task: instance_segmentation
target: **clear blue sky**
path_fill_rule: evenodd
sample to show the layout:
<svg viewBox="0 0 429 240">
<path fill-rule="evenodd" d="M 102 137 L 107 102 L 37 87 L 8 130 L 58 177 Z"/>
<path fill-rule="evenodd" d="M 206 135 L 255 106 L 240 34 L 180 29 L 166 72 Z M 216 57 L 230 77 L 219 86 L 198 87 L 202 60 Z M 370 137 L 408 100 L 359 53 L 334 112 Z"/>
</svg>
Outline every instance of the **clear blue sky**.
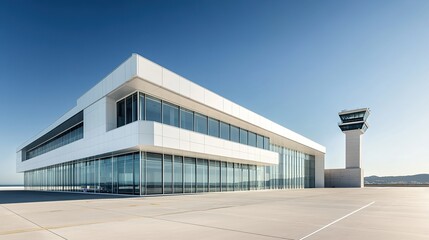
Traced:
<svg viewBox="0 0 429 240">
<path fill-rule="evenodd" d="M 327 147 L 326 168 L 344 168 L 344 136 L 338 128 L 338 110 L 369 106 L 373 112 L 369 119 L 370 128 L 364 136 L 363 156 L 365 175 L 399 175 L 429 172 L 429 1 L 372 1 L 189 1 L 13 1 L 1 0 L 0 5 L 0 79 L 1 83 L 0 106 L 0 184 L 22 183 L 22 175 L 15 173 L 15 151 L 20 144 L 46 127 L 75 105 L 76 99 L 98 82 L 119 64 L 135 52 L 213 91 Z"/>
</svg>

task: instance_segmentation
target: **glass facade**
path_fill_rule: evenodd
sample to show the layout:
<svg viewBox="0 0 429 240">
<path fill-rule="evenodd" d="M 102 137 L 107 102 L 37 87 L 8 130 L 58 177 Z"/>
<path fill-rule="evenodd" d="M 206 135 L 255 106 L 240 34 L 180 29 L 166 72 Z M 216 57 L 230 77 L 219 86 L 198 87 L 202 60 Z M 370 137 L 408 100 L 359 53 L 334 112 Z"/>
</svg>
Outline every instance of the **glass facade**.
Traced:
<svg viewBox="0 0 429 240">
<path fill-rule="evenodd" d="M 219 138 L 240 143 L 259 148 L 269 150 L 269 139 L 266 137 L 229 124 L 207 116 L 181 107 L 140 92 L 136 92 L 116 102 L 117 128 L 138 120 L 142 120 L 153 121 L 197 132 Z"/>
<path fill-rule="evenodd" d="M 263 189 L 309 188 L 315 187 L 315 157 L 301 152 L 272 144 L 269 138 L 247 130 L 147 95 L 139 92 L 135 92 L 116 102 L 117 111 L 116 118 L 118 127 L 140 120 L 154 121 L 223 139 L 259 148 L 277 152 L 279 156 L 279 164 L 271 166 L 259 166 L 248 164 L 219 161 L 215 159 L 203 159 L 184 156 L 147 152 L 137 152 L 107 157 L 88 158 L 25 172 L 25 188 L 32 190 L 68 191 L 138 195 L 231 191 L 241 191 Z M 28 159 L 83 138 L 83 117 L 65 128 L 67 130 L 44 142 L 27 151 L 26 158 Z"/>
<path fill-rule="evenodd" d="M 24 182 L 26 190 L 73 191 L 95 193 L 105 193 L 139 195 L 206 192 L 233 191 L 240 191 L 266 189 L 315 188 L 315 157 L 301 152 L 274 145 L 270 149 L 279 153 L 279 164 L 271 166 L 260 166 L 179 156 L 156 153 L 138 152 L 103 158 L 89 158 L 25 172 L 24 177 Z"/>
<path fill-rule="evenodd" d="M 24 182 L 26 189 L 33 190 L 58 191 L 72 191 L 98 193 L 129 194 L 140 194 L 139 180 L 140 178 L 140 157 L 139 153 L 132 153 L 106 158 L 90 158 L 61 164 L 31 171 L 25 172 L 24 177 Z"/>
<path fill-rule="evenodd" d="M 138 97 L 137 93 L 133 93 L 135 94 L 130 95 L 123 99 L 117 102 L 116 107 L 117 105 L 117 127 L 119 127 L 132 122 L 137 121 L 138 117 L 138 106 L 137 108 Z"/>
<path fill-rule="evenodd" d="M 67 130 L 53 138 L 36 147 L 26 151 L 26 155 L 25 160 L 27 160 L 35 157 L 63 146 L 83 138 L 83 121 L 75 126 Z"/>
</svg>

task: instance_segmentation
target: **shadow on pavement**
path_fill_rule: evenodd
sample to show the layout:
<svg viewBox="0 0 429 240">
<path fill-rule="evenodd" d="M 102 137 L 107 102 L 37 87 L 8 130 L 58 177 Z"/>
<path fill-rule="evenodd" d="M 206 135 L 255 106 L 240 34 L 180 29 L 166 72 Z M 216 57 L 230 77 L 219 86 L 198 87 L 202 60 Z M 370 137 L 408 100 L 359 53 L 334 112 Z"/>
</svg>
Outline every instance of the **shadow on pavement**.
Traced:
<svg viewBox="0 0 429 240">
<path fill-rule="evenodd" d="M 0 192 L 0 204 L 26 203 L 37 202 L 61 201 L 76 200 L 83 200 L 104 199 L 127 198 L 132 198 L 138 196 L 126 195 L 116 195 L 83 193 L 73 192 L 74 193 L 58 192 L 45 192 L 39 191 L 17 190 L 4 190 Z"/>
</svg>

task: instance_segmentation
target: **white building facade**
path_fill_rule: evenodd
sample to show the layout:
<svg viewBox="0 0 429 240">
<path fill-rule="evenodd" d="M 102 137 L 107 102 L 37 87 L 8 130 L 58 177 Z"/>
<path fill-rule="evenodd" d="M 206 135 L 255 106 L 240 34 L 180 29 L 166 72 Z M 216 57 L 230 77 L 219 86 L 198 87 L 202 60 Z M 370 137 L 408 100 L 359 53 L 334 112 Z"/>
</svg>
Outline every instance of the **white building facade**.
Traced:
<svg viewBox="0 0 429 240">
<path fill-rule="evenodd" d="M 139 195 L 274 189 L 324 187 L 324 165 L 325 147 L 275 123 L 206 89 L 138 55 L 134 54 L 95 86 L 78 99 L 76 106 L 46 129 L 20 146 L 17 151 L 17 172 L 24 172 L 24 183 L 27 190 L 66 191 Z"/>
</svg>

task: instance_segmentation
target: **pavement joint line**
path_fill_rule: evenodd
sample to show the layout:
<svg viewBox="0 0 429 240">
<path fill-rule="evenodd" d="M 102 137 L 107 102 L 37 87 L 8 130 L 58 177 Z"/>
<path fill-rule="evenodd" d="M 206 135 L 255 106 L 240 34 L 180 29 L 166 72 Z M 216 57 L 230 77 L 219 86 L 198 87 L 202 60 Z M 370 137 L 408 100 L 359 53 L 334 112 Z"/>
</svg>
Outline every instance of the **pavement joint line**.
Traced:
<svg viewBox="0 0 429 240">
<path fill-rule="evenodd" d="M 0 206 L 16 215 L 33 224 L 44 230 L 45 230 L 63 239 L 68 240 L 68 239 L 54 232 L 49 229 L 42 226 L 36 223 L 21 215 L 10 209 L 6 207 L 2 204 L 0 204 Z"/>
<path fill-rule="evenodd" d="M 165 219 L 161 218 L 153 217 L 148 217 L 150 218 L 163 221 L 178 223 L 183 224 L 196 226 L 214 229 L 226 231 L 236 232 L 241 233 L 253 235 L 266 237 L 270 238 L 281 239 L 289 240 L 293 240 L 295 239 L 285 237 L 275 236 L 257 233 L 250 232 L 232 229 L 225 228 L 212 226 L 207 226 L 207 225 L 191 223 L 179 221 Z"/>
<path fill-rule="evenodd" d="M 350 216 L 370 206 L 376 202 L 374 201 L 370 203 L 342 217 L 326 225 L 311 233 L 299 239 L 300 240 L 306 239 L 307 238 L 328 227 Z"/>
<path fill-rule="evenodd" d="M 216 229 L 226 231 L 236 232 L 241 233 L 260 236 L 272 238 L 276 239 L 293 240 L 295 239 L 290 238 L 282 237 L 278 236 L 274 236 L 263 234 L 244 231 L 225 228 L 210 226 L 199 224 L 190 223 L 179 221 L 171 220 L 160 218 L 158 218 L 164 216 L 169 215 L 173 215 L 171 214 L 162 214 L 154 216 L 145 216 L 137 214 L 123 213 L 121 214 L 133 216 L 141 218 L 145 218 L 158 220 L 177 223 L 190 225 L 202 227 Z M 77 205 L 83 207 L 104 211 L 119 213 L 117 210 L 113 210 L 100 208 L 96 207 L 87 207 L 89 206 Z M 192 212 L 199 212 L 203 211 L 212 210 L 213 209 L 200 209 L 202 210 L 188 211 L 173 213 L 174 214 L 178 214 Z M 228 208 L 233 206 L 227 206 L 223 208 Z"/>
</svg>

